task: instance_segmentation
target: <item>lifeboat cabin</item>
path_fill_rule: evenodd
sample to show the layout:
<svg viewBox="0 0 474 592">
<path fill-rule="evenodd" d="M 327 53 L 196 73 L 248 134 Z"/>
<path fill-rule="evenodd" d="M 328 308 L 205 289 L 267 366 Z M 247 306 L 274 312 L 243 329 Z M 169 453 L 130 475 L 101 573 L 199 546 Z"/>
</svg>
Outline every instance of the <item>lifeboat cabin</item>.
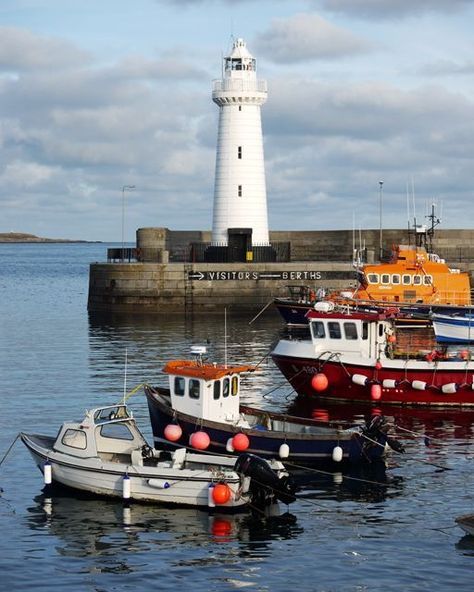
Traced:
<svg viewBox="0 0 474 592">
<path fill-rule="evenodd" d="M 392 251 L 392 257 L 389 262 L 363 266 L 359 273 L 360 286 L 352 297 L 359 300 L 368 300 L 398 303 L 413 303 L 442 304 L 462 306 L 471 304 L 471 291 L 469 274 L 449 267 L 444 260 L 434 253 L 428 253 L 424 247 L 416 246 L 399 245 Z"/>
</svg>

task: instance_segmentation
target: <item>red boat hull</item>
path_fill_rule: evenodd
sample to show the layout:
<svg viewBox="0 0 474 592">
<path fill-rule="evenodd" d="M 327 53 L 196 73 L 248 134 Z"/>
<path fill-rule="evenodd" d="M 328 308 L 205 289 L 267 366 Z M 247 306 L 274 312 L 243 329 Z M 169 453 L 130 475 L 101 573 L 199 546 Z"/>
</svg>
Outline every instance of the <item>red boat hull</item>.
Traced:
<svg viewBox="0 0 474 592">
<path fill-rule="evenodd" d="M 434 369 L 426 370 L 405 370 L 385 368 L 377 369 L 368 366 L 344 364 L 337 361 L 326 361 L 272 354 L 273 360 L 298 394 L 303 396 L 323 398 L 334 401 L 351 401 L 361 403 L 369 403 L 420 406 L 426 405 L 435 406 L 474 406 L 473 371 L 445 370 Z M 312 377 L 318 373 L 324 373 L 328 380 L 328 386 L 323 392 L 316 392 L 312 385 Z M 353 383 L 353 375 L 362 375 L 368 377 L 365 385 Z M 374 384 L 380 385 L 381 398 L 374 401 L 372 388 Z M 448 384 L 456 384 L 455 392 L 444 393 L 441 387 Z M 412 387 L 413 380 L 426 383 L 426 389 L 420 390 Z M 394 388 L 384 388 L 382 384 L 384 380 L 396 381 Z"/>
</svg>

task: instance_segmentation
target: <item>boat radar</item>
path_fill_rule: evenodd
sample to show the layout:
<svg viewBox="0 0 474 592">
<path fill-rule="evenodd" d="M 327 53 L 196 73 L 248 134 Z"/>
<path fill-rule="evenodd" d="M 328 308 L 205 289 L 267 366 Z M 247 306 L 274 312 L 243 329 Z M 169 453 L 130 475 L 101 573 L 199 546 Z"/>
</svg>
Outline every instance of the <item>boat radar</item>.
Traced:
<svg viewBox="0 0 474 592">
<path fill-rule="evenodd" d="M 249 52 L 243 39 L 239 38 L 234 41 L 232 51 L 223 60 L 223 79 L 213 81 L 212 100 L 220 107 L 216 158 L 212 238 L 212 244 L 216 246 L 229 246 L 229 235 L 237 234 L 250 236 L 251 243 L 255 245 L 269 246 L 269 241 L 263 144 L 260 107 L 264 104 L 267 98 L 267 81 L 257 79 L 255 58 Z"/>
</svg>

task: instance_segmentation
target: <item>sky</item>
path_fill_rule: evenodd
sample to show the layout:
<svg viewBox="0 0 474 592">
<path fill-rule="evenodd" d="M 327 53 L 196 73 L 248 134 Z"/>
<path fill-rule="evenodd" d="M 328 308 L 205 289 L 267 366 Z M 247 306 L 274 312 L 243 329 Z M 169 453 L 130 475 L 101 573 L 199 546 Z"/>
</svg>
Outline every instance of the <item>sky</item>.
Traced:
<svg viewBox="0 0 474 592">
<path fill-rule="evenodd" d="M 206 230 L 211 229 L 218 108 L 211 100 L 211 81 L 221 77 L 221 61 L 239 36 L 257 60 L 258 77 L 268 81 L 268 99 L 262 111 L 269 222 L 270 230 L 309 230 L 379 228 L 381 214 L 384 228 L 405 228 L 415 215 L 420 223 L 434 202 L 443 228 L 472 228 L 474 159 L 474 0 L 184 0 L 2 0 L 0 4 L 0 232 L 29 232 L 43 237 L 112 241 L 134 241 L 136 228 L 159 226 L 177 230 Z"/>
</svg>

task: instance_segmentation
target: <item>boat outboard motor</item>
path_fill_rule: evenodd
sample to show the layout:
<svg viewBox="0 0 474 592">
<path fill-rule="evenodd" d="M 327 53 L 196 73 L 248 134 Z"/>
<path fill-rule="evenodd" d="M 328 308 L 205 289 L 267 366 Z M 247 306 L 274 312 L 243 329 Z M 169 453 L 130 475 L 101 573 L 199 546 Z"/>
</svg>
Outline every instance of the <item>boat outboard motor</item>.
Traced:
<svg viewBox="0 0 474 592">
<path fill-rule="evenodd" d="M 380 443 L 380 440 L 384 441 L 394 451 L 401 453 L 405 452 L 403 445 L 394 438 L 387 435 L 387 433 L 390 427 L 385 416 L 374 416 L 366 425 L 363 429 L 363 434 L 372 440 L 374 440 Z"/>
<path fill-rule="evenodd" d="M 234 466 L 234 470 L 238 473 L 250 477 L 250 490 L 259 502 L 266 501 L 274 497 L 286 504 L 293 503 L 296 499 L 295 493 L 297 489 L 296 485 L 289 475 L 285 475 L 281 477 L 274 471 L 264 459 L 250 453 L 242 453 L 238 458 Z"/>
</svg>

